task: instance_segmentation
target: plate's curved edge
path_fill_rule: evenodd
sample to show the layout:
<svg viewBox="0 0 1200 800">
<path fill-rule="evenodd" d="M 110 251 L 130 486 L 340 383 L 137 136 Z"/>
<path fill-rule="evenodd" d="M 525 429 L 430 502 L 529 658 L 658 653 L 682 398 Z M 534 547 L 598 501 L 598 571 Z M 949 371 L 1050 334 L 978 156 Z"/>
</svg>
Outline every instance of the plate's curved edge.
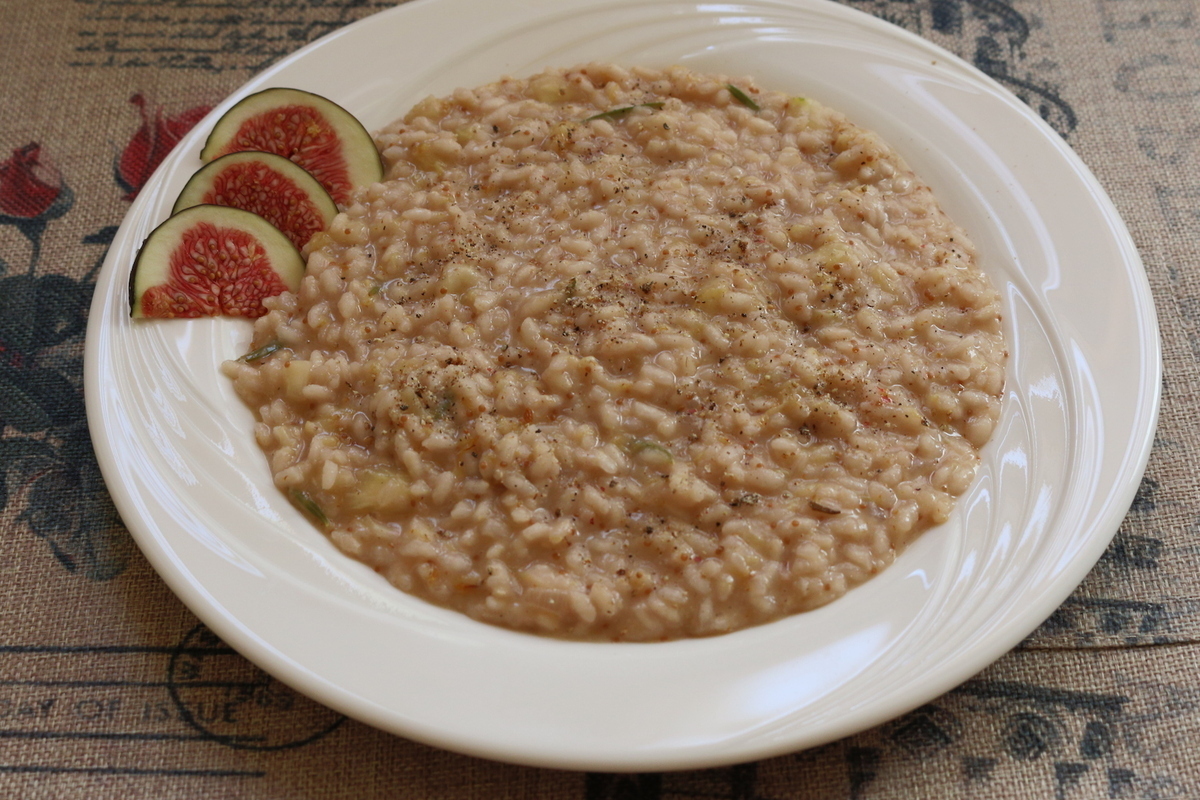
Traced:
<svg viewBox="0 0 1200 800">
<path fill-rule="evenodd" d="M 998 96 L 1005 97 L 1016 112 L 1042 132 L 1043 136 L 1089 189 L 1093 199 L 1108 221 L 1108 230 L 1121 247 L 1122 259 L 1128 267 L 1137 292 L 1134 304 L 1143 316 L 1140 327 L 1144 335 L 1143 369 L 1137 380 L 1147 397 L 1138 407 L 1138 418 L 1132 428 L 1133 434 L 1120 471 L 1128 477 L 1107 504 L 1107 513 L 1093 525 L 1103 535 L 1090 538 L 1086 556 L 1076 560 L 1064 574 L 1057 591 L 1044 599 L 1056 608 L 1070 596 L 1099 560 L 1117 533 L 1140 486 L 1151 457 L 1162 401 L 1163 359 L 1161 334 L 1156 304 L 1144 263 L 1131 234 L 1117 207 L 1093 170 L 1053 127 L 1010 89 L 955 53 L 904 28 L 833 0 L 813 0 L 825 5 L 831 13 L 860 18 L 861 25 L 881 32 L 889 30 L 893 37 L 942 60 L 944 64 L 988 87 Z M 976 657 L 957 670 L 956 686 L 976 675 L 1030 635 L 1047 618 L 1037 611 L 1030 610 L 1024 617 L 1025 633 L 1005 641 L 997 640 L 990 649 L 977 651 Z M 913 710 L 933 697 L 928 696 L 918 702 L 914 701 L 902 713 Z"/>
<path fill-rule="evenodd" d="M 537 756 L 486 743 L 473 744 L 413 725 L 397 729 L 394 720 L 297 665 L 279 653 L 260 651 L 260 641 L 241 629 L 225 609 L 196 593 L 187 573 L 165 559 L 166 543 L 158 543 L 164 550 L 147 557 L 172 588 L 201 620 L 241 652 L 255 651 L 251 660 L 302 693 L 320 698 L 340 694 L 340 700 L 329 703 L 345 713 L 376 726 L 437 746 L 484 757 L 538 766 L 572 769 L 685 769 L 777 755 L 799 748 L 792 740 L 755 750 L 730 753 L 727 760 L 676 758 L 663 758 L 662 754 L 637 754 L 619 761 Z M 822 11 L 855 17 L 876 29 L 888 31 L 965 69 L 973 78 L 987 82 L 999 92 L 1012 97 L 1031 122 L 1040 125 L 1084 179 L 1107 214 L 1122 245 L 1127 265 L 1137 268 L 1145 330 L 1152 333 L 1147 337 L 1145 378 L 1150 388 L 1150 401 L 1139 409 L 1136 440 L 1126 449 L 1125 463 L 1130 479 L 1114 497 L 1107 516 L 1096 524 L 1109 534 L 1107 538 L 1091 540 L 1093 560 L 1076 564 L 1079 579 L 1065 588 L 1057 603 L 1066 598 L 1103 552 L 1122 521 L 1148 463 L 1161 399 L 1162 351 L 1151 287 L 1133 241 L 1110 198 L 1081 158 L 1061 140 L 1049 125 L 1002 86 L 943 48 L 858 10 L 821 0 Z M 98 280 L 85 345 L 85 392 L 89 422 L 106 482 L 117 469 L 110 463 L 106 469 L 101 453 L 107 441 L 101 416 L 92 399 L 102 394 L 93 343 L 97 341 L 92 325 L 100 326 L 106 302 Z M 268 83 L 294 62 L 374 19 L 370 17 L 332 33 L 292 54 L 247 83 L 212 113 L 217 115 L 242 95 Z M 995 641 L 989 651 L 976 650 L 973 659 L 960 661 L 954 675 L 944 677 L 942 682 L 961 683 L 1005 653 L 1042 621 L 1030 618 L 1029 630 L 1009 642 Z M 828 732 L 820 741 L 828 741 L 863 729 L 859 723 L 849 720 L 840 732 Z M 410 7 L 435 5 L 439 0 L 418 0 L 380 13 L 404 15 Z M 120 513 L 137 516 L 135 504 L 113 492 Z M 117 271 L 119 254 L 110 253 L 100 274 Z M 895 713 L 905 713 L 943 690 L 915 699 Z M 126 216 L 127 222 L 150 203 L 139 198 Z M 179 145 L 180 152 L 195 144 L 187 138 Z M 160 170 L 164 170 L 178 152 L 167 158 Z M 822 743 L 816 740 L 801 747 Z"/>
</svg>

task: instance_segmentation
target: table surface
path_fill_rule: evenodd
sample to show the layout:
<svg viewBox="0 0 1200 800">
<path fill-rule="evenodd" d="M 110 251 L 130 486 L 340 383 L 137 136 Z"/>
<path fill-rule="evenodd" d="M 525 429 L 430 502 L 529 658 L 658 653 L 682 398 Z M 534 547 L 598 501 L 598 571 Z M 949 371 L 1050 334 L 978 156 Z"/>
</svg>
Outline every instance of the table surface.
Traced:
<svg viewBox="0 0 1200 800">
<path fill-rule="evenodd" d="M 115 513 L 90 448 L 81 387 L 84 326 L 97 271 L 130 200 L 181 135 L 249 77 L 305 43 L 394 3 L 365 0 L 44 0 L 38 3 L 0 2 L 0 27 L 8 44 L 0 84 L 0 424 L 0 798 L 384 798 L 757 798 L 1200 797 L 1200 436 L 1195 431 L 1200 308 L 1200 1 L 1188 0 L 843 0 L 954 51 L 1008 87 L 1046 119 L 1092 168 L 1123 216 L 1143 257 L 1158 309 L 1165 359 L 1162 411 L 1154 450 L 1139 493 L 1112 545 L 1076 592 L 1018 648 L 952 692 L 894 721 L 814 750 L 719 770 L 628 775 L 567 772 L 497 764 L 420 745 L 353 722 L 281 686 L 220 642 L 171 594 L 141 556 Z"/>
</svg>

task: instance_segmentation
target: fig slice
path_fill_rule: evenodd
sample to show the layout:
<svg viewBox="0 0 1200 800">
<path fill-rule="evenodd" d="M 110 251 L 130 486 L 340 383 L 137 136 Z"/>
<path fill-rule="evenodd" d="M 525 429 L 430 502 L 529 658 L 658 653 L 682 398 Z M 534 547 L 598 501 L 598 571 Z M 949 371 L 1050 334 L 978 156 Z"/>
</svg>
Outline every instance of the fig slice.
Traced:
<svg viewBox="0 0 1200 800">
<path fill-rule="evenodd" d="M 271 88 L 245 97 L 228 110 L 216 123 L 201 153 L 201 160 L 208 162 L 228 153 L 251 150 L 269 152 L 285 157 L 310 172 L 339 204 L 347 204 L 354 188 L 381 180 L 383 172 L 380 156 L 371 136 L 356 118 L 336 103 L 318 95 L 297 89 Z"/>
<path fill-rule="evenodd" d="M 288 159 L 275 154 L 253 151 L 245 151 L 222 156 L 204 166 L 189 179 L 176 202 L 172 214 L 193 206 L 207 204 L 236 208 L 258 214 L 284 233 L 298 249 L 302 249 L 312 235 L 327 228 L 337 213 L 337 206 L 328 193 L 312 175 Z"/>
<path fill-rule="evenodd" d="M 263 298 L 298 289 L 305 270 L 304 258 L 287 237 L 264 219 L 248 211 L 216 205 L 198 205 L 179 212 L 154 229 L 143 244 L 134 263 L 129 283 L 131 316 L 165 318 L 226 315 L 254 318 L 264 315 Z"/>
</svg>

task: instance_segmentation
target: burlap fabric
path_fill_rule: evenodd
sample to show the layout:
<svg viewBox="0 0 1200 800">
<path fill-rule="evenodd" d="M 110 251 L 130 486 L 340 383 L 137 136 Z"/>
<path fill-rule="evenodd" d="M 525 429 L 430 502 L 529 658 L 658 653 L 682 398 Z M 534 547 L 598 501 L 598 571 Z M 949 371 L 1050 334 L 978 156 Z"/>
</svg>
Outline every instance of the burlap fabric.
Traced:
<svg viewBox="0 0 1200 800">
<path fill-rule="evenodd" d="M 1041 113 L 1095 170 L 1133 231 L 1156 295 L 1166 355 L 1165 397 L 1157 443 L 1144 484 L 1116 540 L 1084 584 L 1023 646 L 951 693 L 893 722 L 816 750 L 723 770 L 622 776 L 549 771 L 484 762 L 418 745 L 347 720 L 273 682 L 201 627 L 148 568 L 114 513 L 91 453 L 80 388 L 83 329 L 96 270 L 132 196 L 181 133 L 246 78 L 307 41 L 391 4 L 366 0 L 172 0 L 0 0 L 0 103 L 0 536 L 0 798 L 590 798 L 757 798 L 1200 797 L 1200 438 L 1194 426 L 1200 393 L 1200 3 L 1188 0 L 846 0 L 952 49 L 1007 85 Z"/>
</svg>

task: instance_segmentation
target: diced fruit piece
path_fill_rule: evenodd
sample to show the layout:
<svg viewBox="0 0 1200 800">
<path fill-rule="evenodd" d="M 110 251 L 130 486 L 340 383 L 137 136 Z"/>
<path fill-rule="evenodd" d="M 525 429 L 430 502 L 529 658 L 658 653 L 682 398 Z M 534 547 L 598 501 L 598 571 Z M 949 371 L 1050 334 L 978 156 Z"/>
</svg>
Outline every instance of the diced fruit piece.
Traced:
<svg viewBox="0 0 1200 800">
<path fill-rule="evenodd" d="M 357 484 L 347 500 L 348 509 L 356 513 L 396 513 L 406 510 L 411 502 L 409 483 L 405 474 L 395 468 L 381 465 L 362 470 Z"/>
<path fill-rule="evenodd" d="M 293 162 L 281 156 L 265 152 L 247 151 L 225 155 L 211 162 L 194 174 L 185 186 L 175 204 L 173 213 L 201 204 L 209 204 L 237 208 L 258 214 L 283 232 L 301 250 L 314 234 L 327 228 L 337 213 L 337 207 L 330 195 L 311 174 Z"/>
<path fill-rule="evenodd" d="M 696 295 L 696 300 L 700 306 L 715 312 L 721 306 L 725 298 L 734 291 L 733 283 L 727 278 L 718 276 L 709 279 L 698 288 Z"/>
<path fill-rule="evenodd" d="M 232 152 L 259 151 L 274 153 L 289 159 L 311 173 L 340 205 L 347 203 L 354 188 L 379 181 L 383 174 L 380 156 L 370 135 L 357 119 L 339 105 L 321 96 L 296 89 L 272 88 L 248 96 L 237 103 L 218 120 L 201 153 L 201 160 L 208 162 Z"/>
<path fill-rule="evenodd" d="M 447 266 L 444 270 L 441 282 L 441 287 L 451 294 L 460 294 L 480 283 L 483 277 L 479 269 L 471 265 L 455 263 Z"/>
<path fill-rule="evenodd" d="M 139 252 L 130 277 L 130 300 L 132 317 L 195 317 L 220 315 L 258 317 L 264 314 L 263 298 L 298 289 L 306 267 L 301 254 L 285 235 L 261 217 L 247 211 L 214 205 L 199 205 L 171 216 L 148 236 Z"/>
<path fill-rule="evenodd" d="M 285 380 L 286 397 L 293 402 L 300 402 L 304 399 L 303 390 L 307 386 L 312 364 L 309 360 L 293 359 L 285 364 L 283 369 Z"/>
</svg>

